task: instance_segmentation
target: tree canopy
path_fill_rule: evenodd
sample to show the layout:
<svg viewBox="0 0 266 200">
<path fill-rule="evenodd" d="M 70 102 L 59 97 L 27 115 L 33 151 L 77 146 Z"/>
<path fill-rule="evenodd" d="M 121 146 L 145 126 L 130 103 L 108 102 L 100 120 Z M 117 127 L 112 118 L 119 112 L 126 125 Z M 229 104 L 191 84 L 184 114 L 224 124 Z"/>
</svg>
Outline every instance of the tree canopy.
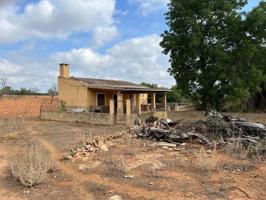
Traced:
<svg viewBox="0 0 266 200">
<path fill-rule="evenodd" d="M 166 14 L 166 21 L 169 28 L 162 35 L 163 38 L 160 44 L 164 50 L 163 53 L 168 54 L 170 58 L 171 67 L 169 69 L 170 74 L 173 75 L 179 87 L 207 111 L 211 108 L 220 110 L 240 105 L 253 94 L 261 90 L 261 84 L 266 80 L 265 71 L 266 25 L 265 15 L 266 15 L 265 2 L 261 2 L 259 6 L 248 13 L 239 12 L 248 1 L 245 0 L 171 0 L 168 6 L 168 11 Z"/>
<path fill-rule="evenodd" d="M 158 88 L 158 85 L 153 83 L 142 82 L 141 85 L 151 88 Z"/>
<path fill-rule="evenodd" d="M 167 92 L 167 102 L 174 103 L 178 103 L 186 100 L 182 95 L 182 90 L 175 85 L 176 86 L 172 86 L 170 90 L 172 91 Z M 141 85 L 151 88 L 159 88 L 157 84 L 152 83 L 142 82 Z"/>
</svg>

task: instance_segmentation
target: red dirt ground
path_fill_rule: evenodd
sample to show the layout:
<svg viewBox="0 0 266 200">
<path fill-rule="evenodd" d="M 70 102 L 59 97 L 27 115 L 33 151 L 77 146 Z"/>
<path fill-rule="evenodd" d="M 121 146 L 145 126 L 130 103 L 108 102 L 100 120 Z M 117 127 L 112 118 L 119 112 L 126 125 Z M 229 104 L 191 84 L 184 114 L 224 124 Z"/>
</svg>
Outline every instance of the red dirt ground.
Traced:
<svg viewBox="0 0 266 200">
<path fill-rule="evenodd" d="M 17 199 L 34 200 L 56 200 L 60 199 L 69 200 L 105 200 L 114 195 L 120 195 L 123 200 L 185 200 L 190 199 L 194 200 L 213 199 L 243 200 L 248 199 L 265 200 L 265 186 L 266 174 L 265 162 L 257 163 L 250 160 L 237 159 L 226 153 L 221 149 L 210 153 L 216 159 L 212 161 L 217 164 L 216 169 L 205 171 L 198 169 L 196 161 L 201 144 L 186 144 L 179 152 L 154 146 L 155 141 L 141 140 L 130 136 L 110 141 L 108 152 L 91 153 L 88 157 L 79 156 L 71 160 L 61 160 L 70 148 L 80 147 L 82 143 L 81 135 L 88 139 L 94 136 L 103 136 L 115 133 L 120 129 L 125 129 L 121 126 L 95 126 L 83 124 L 30 120 L 23 123 L 14 136 L 0 128 L 0 199 L 13 200 Z M 48 176 L 45 182 L 33 188 L 26 188 L 13 178 L 8 167 L 8 161 L 23 145 L 29 138 L 37 140 L 48 150 L 56 170 Z M 133 178 L 127 178 L 123 175 L 133 175 Z"/>
<path fill-rule="evenodd" d="M 154 141 L 142 140 L 133 137 L 120 138 L 111 142 L 107 152 L 92 153 L 87 157 L 78 157 L 73 160 L 61 160 L 70 149 L 83 146 L 85 140 L 93 137 L 110 135 L 128 129 L 122 125 L 110 126 L 96 126 L 85 124 L 33 120 L 29 119 L 24 120 L 18 124 L 15 119 L 9 117 L 19 117 L 27 111 L 26 117 L 38 117 L 41 106 L 50 107 L 57 105 L 57 97 L 51 105 L 51 96 L 20 96 L 18 97 L 5 97 L 0 100 L 0 119 L 6 116 L 8 120 L 0 121 L 0 199 L 7 200 L 62 200 L 81 200 L 85 199 L 105 200 L 114 195 L 120 195 L 123 200 L 156 200 L 219 199 L 242 200 L 249 199 L 264 200 L 266 195 L 266 162 L 258 163 L 251 160 L 244 160 L 236 158 L 222 149 L 210 152 L 214 159 L 213 162 L 217 165 L 215 169 L 207 171 L 200 170 L 197 166 L 197 157 L 203 145 L 197 144 L 187 144 L 178 151 L 156 147 Z M 10 172 L 9 161 L 16 152 L 22 150 L 22 145 L 30 139 L 37 140 L 48 150 L 56 170 L 48 176 L 45 182 L 33 188 L 26 188 L 13 178 Z M 133 178 L 126 178 L 125 175 L 133 175 Z"/>
<path fill-rule="evenodd" d="M 57 104 L 57 97 L 54 97 L 53 102 L 51 97 L 49 96 L 8 96 L 6 97 L 2 97 L 0 100 L 0 117 L 19 117 L 23 115 L 23 114 L 27 117 L 38 117 L 40 114 L 41 105 L 42 106 L 46 108 L 48 107 L 51 108 L 56 108 Z"/>
</svg>

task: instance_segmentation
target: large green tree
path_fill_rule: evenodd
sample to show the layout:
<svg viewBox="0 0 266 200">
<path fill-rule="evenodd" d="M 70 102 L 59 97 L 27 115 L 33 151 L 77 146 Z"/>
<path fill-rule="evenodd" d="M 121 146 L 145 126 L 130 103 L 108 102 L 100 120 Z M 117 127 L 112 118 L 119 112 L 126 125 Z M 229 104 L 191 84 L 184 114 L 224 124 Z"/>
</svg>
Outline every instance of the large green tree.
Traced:
<svg viewBox="0 0 266 200">
<path fill-rule="evenodd" d="M 252 27 L 256 26 L 261 28 L 261 23 L 256 22 L 263 21 L 262 17 L 265 17 L 265 11 L 264 15 L 259 8 L 259 14 L 253 14 L 254 10 L 246 16 L 240 11 L 247 2 L 246 0 L 171 0 L 168 6 L 169 10 L 166 14 L 166 19 L 169 29 L 162 34 L 163 39 L 161 43 L 165 54 L 169 54 L 171 66 L 169 73 L 175 77 L 178 86 L 200 104 L 207 112 L 211 107 L 220 110 L 225 107 L 230 107 L 234 105 L 240 105 L 242 101 L 249 98 L 251 93 L 259 91 L 260 85 L 265 79 L 262 68 L 261 61 L 255 62 L 257 56 L 260 55 L 265 48 L 262 44 L 265 40 L 265 32 L 261 31 L 253 31 Z M 261 19 L 256 19 L 258 15 Z"/>
<path fill-rule="evenodd" d="M 266 2 L 264 1 L 265 2 L 261 2 L 259 6 L 254 9 L 249 13 L 248 14 L 246 19 L 245 24 L 247 31 L 249 34 L 249 38 L 254 50 L 254 54 L 252 62 L 256 64 L 263 72 L 266 76 L 266 22 Z M 264 102 L 264 105 L 266 105 L 266 80 L 265 82 L 261 84 L 261 91 L 258 92 L 255 96 L 255 102 L 254 107 L 257 108 Z"/>
</svg>

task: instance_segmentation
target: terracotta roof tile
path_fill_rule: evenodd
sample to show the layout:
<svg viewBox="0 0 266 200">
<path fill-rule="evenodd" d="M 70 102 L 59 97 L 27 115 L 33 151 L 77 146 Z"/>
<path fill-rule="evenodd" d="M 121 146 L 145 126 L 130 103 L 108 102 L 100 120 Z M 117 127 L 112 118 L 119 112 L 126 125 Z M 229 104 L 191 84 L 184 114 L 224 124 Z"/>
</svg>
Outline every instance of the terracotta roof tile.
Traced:
<svg viewBox="0 0 266 200">
<path fill-rule="evenodd" d="M 99 79 L 87 78 L 83 78 L 71 77 L 71 79 L 79 81 L 81 81 L 84 83 L 86 83 L 88 88 L 97 89 L 116 90 L 126 91 L 147 92 L 165 92 L 169 91 L 168 89 L 160 88 L 154 88 L 156 89 L 151 88 L 138 84 L 132 83 L 127 81 L 113 80 Z"/>
</svg>

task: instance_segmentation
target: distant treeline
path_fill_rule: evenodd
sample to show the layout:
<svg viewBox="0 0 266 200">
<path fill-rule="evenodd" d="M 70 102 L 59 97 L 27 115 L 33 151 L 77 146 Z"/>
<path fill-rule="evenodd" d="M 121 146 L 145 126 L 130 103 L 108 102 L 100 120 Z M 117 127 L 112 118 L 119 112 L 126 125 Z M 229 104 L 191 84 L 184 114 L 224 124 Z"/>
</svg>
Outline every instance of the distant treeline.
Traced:
<svg viewBox="0 0 266 200">
<path fill-rule="evenodd" d="M 7 83 L 7 78 L 0 78 L 0 96 L 7 95 L 49 95 L 53 97 L 57 95 L 57 88 L 55 83 L 52 84 L 51 88 L 46 92 L 40 92 L 40 91 L 37 87 L 29 89 L 23 87 L 19 89 L 14 89 L 10 86 Z"/>
<path fill-rule="evenodd" d="M 39 90 L 35 88 L 31 89 L 23 88 L 18 89 L 14 89 L 9 86 L 6 86 L 0 90 L 0 94 L 3 95 L 49 95 L 47 91 L 47 93 L 43 93 L 39 92 Z"/>
</svg>

